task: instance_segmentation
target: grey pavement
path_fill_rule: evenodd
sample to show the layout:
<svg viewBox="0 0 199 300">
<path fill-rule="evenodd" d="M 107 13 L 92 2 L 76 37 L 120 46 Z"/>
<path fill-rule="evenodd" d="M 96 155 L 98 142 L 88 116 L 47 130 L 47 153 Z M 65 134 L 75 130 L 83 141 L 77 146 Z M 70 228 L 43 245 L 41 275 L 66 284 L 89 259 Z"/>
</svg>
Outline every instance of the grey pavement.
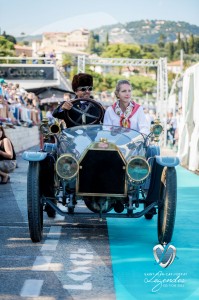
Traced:
<svg viewBox="0 0 199 300">
<path fill-rule="evenodd" d="M 78 215 L 62 217 L 58 215 L 55 219 L 48 218 L 46 213 L 44 213 L 44 219 L 43 240 L 39 243 L 32 243 L 29 235 L 27 214 L 26 193 L 28 162 L 23 160 L 20 153 L 17 155 L 18 167 L 11 175 L 11 182 L 5 185 L 0 185 L 0 199 L 1 203 L 0 220 L 0 300 L 34 299 L 65 300 L 97 299 L 102 300 L 115 300 L 115 294 L 113 280 L 112 269 L 106 220 L 100 223 L 99 218 L 93 217 L 91 212 L 89 218 L 78 217 Z M 32 297 L 31 292 L 35 288 L 38 293 L 37 297 Z M 28 288 L 30 282 L 34 282 L 30 288 Z"/>
</svg>

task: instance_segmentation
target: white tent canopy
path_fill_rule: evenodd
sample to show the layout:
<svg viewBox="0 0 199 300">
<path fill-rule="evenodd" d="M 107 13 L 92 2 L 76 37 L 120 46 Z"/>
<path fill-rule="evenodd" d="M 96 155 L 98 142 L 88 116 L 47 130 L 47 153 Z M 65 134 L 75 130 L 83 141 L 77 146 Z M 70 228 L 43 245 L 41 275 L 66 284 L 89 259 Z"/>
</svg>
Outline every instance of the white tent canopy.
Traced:
<svg viewBox="0 0 199 300">
<path fill-rule="evenodd" d="M 58 104 L 62 102 L 63 101 L 65 100 L 63 98 L 51 97 L 52 98 L 47 98 L 43 99 L 39 102 L 41 102 L 41 104 L 45 104 L 58 103 Z"/>
<path fill-rule="evenodd" d="M 182 102 L 182 116 L 181 125 L 179 129 L 179 147 L 178 154 L 181 161 L 181 165 L 188 167 L 191 171 L 195 171 L 199 169 L 199 83 L 199 62 L 197 64 L 187 69 L 184 74 L 183 79 Z"/>
</svg>

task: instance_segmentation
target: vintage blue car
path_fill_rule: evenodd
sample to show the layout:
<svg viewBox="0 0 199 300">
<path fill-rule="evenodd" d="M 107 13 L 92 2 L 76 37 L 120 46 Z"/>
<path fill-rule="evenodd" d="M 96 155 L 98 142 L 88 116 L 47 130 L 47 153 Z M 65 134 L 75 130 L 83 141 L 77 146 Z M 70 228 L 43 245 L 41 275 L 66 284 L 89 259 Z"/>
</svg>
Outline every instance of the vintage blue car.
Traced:
<svg viewBox="0 0 199 300">
<path fill-rule="evenodd" d="M 63 215 L 69 214 L 74 215 L 79 201 L 84 201 L 86 207 L 94 214 L 99 214 L 99 218 L 107 217 L 138 218 L 143 216 L 149 220 L 158 213 L 157 223 L 159 244 L 169 243 L 172 237 L 175 221 L 177 194 L 177 184 L 175 167 L 179 164 L 179 159 L 175 157 L 164 157 L 160 155 L 159 139 L 163 128 L 157 119 L 151 127 L 151 132 L 148 136 L 134 130 L 121 127 L 107 126 L 100 124 L 102 116 L 101 112 L 93 113 L 94 100 L 77 99 L 74 103 L 74 108 L 67 112 L 70 120 L 74 121 L 74 127 L 62 129 L 58 123 L 50 124 L 44 120 L 41 126 L 41 131 L 44 137 L 44 145 L 42 150 L 34 152 L 27 151 L 23 152 L 23 158 L 29 161 L 27 184 L 27 197 L 28 215 L 30 236 L 33 242 L 41 242 L 43 227 L 43 214 L 45 210 L 49 217 L 55 217 L 55 213 Z M 89 103 L 89 108 L 81 108 L 82 102 Z M 64 211 L 57 206 L 58 201 L 63 205 Z"/>
</svg>

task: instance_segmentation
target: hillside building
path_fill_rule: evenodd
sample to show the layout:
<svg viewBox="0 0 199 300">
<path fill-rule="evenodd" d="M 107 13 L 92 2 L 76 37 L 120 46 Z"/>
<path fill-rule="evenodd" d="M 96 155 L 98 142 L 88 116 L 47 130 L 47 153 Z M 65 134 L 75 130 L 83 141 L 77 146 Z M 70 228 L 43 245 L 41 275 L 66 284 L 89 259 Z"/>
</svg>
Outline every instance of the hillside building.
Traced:
<svg viewBox="0 0 199 300">
<path fill-rule="evenodd" d="M 86 29 L 80 29 L 70 32 L 52 32 L 44 33 L 43 35 L 42 44 L 42 48 L 51 48 L 52 50 L 56 48 L 61 50 L 66 49 L 83 51 L 88 45 L 89 38 L 90 32 Z"/>
</svg>

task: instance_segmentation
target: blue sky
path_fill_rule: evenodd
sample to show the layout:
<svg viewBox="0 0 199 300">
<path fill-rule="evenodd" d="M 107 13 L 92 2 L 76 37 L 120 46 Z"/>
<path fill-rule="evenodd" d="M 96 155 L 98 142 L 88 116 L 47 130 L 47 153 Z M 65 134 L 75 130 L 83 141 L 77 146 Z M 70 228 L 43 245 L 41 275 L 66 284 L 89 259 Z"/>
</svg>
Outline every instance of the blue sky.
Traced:
<svg viewBox="0 0 199 300">
<path fill-rule="evenodd" d="M 11 0 L 13 1 L 0 0 L 0 23 L 1 33 L 4 29 L 9 34 L 20 36 L 21 32 L 25 32 L 27 34 L 36 34 L 48 31 L 69 31 L 83 27 L 89 29 L 93 29 L 100 26 L 108 24 L 114 24 L 119 22 L 123 23 L 143 19 L 162 19 L 174 21 L 184 21 L 199 26 L 199 0 L 127 0 L 123 1 L 119 0 L 49 0 Z"/>
</svg>

